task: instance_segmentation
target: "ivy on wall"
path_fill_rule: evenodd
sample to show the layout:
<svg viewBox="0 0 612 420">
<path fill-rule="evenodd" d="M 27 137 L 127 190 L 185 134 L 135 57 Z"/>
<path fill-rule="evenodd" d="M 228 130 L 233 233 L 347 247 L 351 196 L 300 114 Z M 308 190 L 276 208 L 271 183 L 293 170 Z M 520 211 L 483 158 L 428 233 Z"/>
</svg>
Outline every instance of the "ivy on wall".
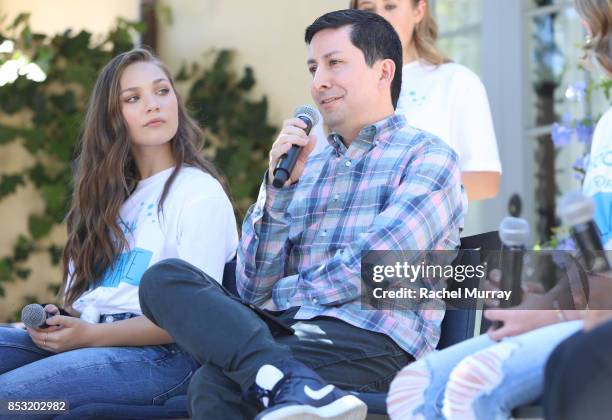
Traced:
<svg viewBox="0 0 612 420">
<path fill-rule="evenodd" d="M 205 153 L 222 171 L 228 181 L 237 211 L 237 220 L 241 220 L 249 205 L 255 201 L 265 171 L 268 165 L 267 155 L 274 135 L 278 128 L 267 124 L 268 103 L 265 96 L 256 101 L 248 99 L 255 84 L 254 74 L 250 67 L 246 67 L 240 77 L 231 71 L 233 53 L 228 50 L 218 51 L 211 67 L 202 71 L 198 65 L 192 65 L 190 70 L 185 65 L 176 77 L 177 81 L 193 81 L 188 97 L 187 104 L 193 115 L 204 129 L 205 145 Z"/>
<path fill-rule="evenodd" d="M 49 245 L 44 240 L 55 226 L 61 223 L 68 209 L 72 185 L 71 166 L 88 96 L 100 69 L 115 55 L 134 48 L 134 35 L 144 30 L 144 24 L 118 19 L 115 27 L 102 37 L 96 37 L 84 30 L 75 34 L 68 30 L 52 37 L 32 32 L 28 14 L 21 14 L 5 28 L 0 21 L 0 145 L 19 142 L 31 157 L 31 164 L 20 170 L 8 173 L 0 168 L 0 202 L 27 184 L 33 185 L 44 203 L 42 211 L 28 215 L 28 231 L 18 237 L 9 256 L 0 256 L 0 302 L 5 293 L 5 282 L 26 281 L 31 273 L 26 264 L 32 253 L 47 252 L 53 264 L 59 264 L 62 249 L 60 244 Z M 188 107 L 205 130 L 205 153 L 226 175 L 240 217 L 255 198 L 267 163 L 266 155 L 276 128 L 267 124 L 268 105 L 265 97 L 259 100 L 249 99 L 255 83 L 252 69 L 246 67 L 239 77 L 232 69 L 232 51 L 216 51 L 212 66 L 204 68 L 196 64 L 184 66 L 177 76 L 177 80 L 193 83 L 187 98 Z M 2 123 L 16 114 L 27 116 L 28 123 L 16 126 Z M 2 219 L 0 226 L 11 221 Z M 51 288 L 58 289 L 58 280 Z"/>
</svg>

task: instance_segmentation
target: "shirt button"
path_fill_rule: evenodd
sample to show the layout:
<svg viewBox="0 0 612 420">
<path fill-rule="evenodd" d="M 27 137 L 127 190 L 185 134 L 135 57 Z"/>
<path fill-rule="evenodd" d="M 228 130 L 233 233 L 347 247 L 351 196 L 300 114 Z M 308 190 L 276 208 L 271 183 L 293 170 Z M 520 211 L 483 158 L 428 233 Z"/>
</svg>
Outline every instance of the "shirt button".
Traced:
<svg viewBox="0 0 612 420">
<path fill-rule="evenodd" d="M 339 194 L 335 194 L 333 198 L 335 200 L 333 201 L 337 201 L 338 200 L 340 196 Z"/>
<path fill-rule="evenodd" d="M 315 305 L 316 304 L 318 303 L 318 299 L 317 298 L 313 298 L 312 301 Z"/>
<path fill-rule="evenodd" d="M 345 164 L 346 167 L 350 167 L 351 165 L 351 161 L 346 161 Z"/>
</svg>

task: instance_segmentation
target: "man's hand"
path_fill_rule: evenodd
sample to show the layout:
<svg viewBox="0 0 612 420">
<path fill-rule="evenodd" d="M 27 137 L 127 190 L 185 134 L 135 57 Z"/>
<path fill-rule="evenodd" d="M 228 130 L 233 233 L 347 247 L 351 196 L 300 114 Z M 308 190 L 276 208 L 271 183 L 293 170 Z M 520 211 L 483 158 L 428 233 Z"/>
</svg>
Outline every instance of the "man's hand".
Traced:
<svg viewBox="0 0 612 420">
<path fill-rule="evenodd" d="M 34 343 L 39 347 L 45 350 L 55 353 L 59 353 L 78 348 L 89 347 L 92 333 L 96 325 L 88 323 L 78 318 L 59 315 L 55 315 L 46 321 L 49 327 L 44 329 L 38 329 L 28 328 L 27 330 Z"/>
<path fill-rule="evenodd" d="M 281 131 L 278 137 L 272 146 L 269 157 L 268 181 L 271 186 L 274 178 L 274 170 L 280 157 L 288 152 L 294 144 L 302 147 L 298 158 L 294 168 L 291 173 L 289 178 L 285 184 L 287 186 L 297 182 L 302 175 L 307 158 L 314 149 L 316 145 L 316 137 L 312 134 L 308 136 L 305 134 L 306 125 L 300 118 L 291 118 L 284 121 Z"/>
</svg>

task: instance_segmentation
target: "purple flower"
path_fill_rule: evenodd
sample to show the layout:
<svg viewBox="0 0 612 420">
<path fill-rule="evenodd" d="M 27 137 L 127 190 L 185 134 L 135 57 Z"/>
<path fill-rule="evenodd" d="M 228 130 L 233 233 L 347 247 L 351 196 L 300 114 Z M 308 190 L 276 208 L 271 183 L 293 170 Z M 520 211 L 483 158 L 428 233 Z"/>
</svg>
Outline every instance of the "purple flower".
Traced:
<svg viewBox="0 0 612 420">
<path fill-rule="evenodd" d="M 551 135 L 553 143 L 556 148 L 561 148 L 567 146 L 571 141 L 573 130 L 569 127 L 565 125 L 561 124 L 555 122 L 552 127 L 551 131 Z"/>
<path fill-rule="evenodd" d="M 555 252 L 552 253 L 553 260 L 559 267 L 563 268 L 567 268 L 569 263 L 572 259 L 568 253 L 576 250 L 575 244 L 572 238 L 570 237 L 559 240 L 555 248 Z"/>
<path fill-rule="evenodd" d="M 583 181 L 589 161 L 589 155 L 585 155 L 577 158 L 574 163 L 572 167 L 574 171 L 574 179 L 581 182 Z"/>
<path fill-rule="evenodd" d="M 576 251 L 576 246 L 574 240 L 570 237 L 560 240 L 556 250 L 572 251 Z"/>
<path fill-rule="evenodd" d="M 579 156 L 581 157 L 576 158 L 575 163 L 574 161 L 573 168 L 574 168 L 578 170 L 582 170 L 583 168 L 583 156 Z"/>
<path fill-rule="evenodd" d="M 582 167 L 585 172 L 586 172 L 589 166 L 590 162 L 590 154 L 587 154 L 583 156 Z"/>
<path fill-rule="evenodd" d="M 591 144 L 592 138 L 594 131 L 593 119 L 589 116 L 580 121 L 576 122 L 576 128 L 575 128 L 578 141 L 584 144 Z"/>
<path fill-rule="evenodd" d="M 571 113 L 569 112 L 565 112 L 562 117 L 561 124 L 569 128 L 573 126 L 573 117 Z"/>
<path fill-rule="evenodd" d="M 585 98 L 587 85 L 584 81 L 578 81 L 574 83 L 567 86 L 565 94 L 566 99 L 571 100 L 575 100 L 578 102 L 583 102 Z"/>
</svg>

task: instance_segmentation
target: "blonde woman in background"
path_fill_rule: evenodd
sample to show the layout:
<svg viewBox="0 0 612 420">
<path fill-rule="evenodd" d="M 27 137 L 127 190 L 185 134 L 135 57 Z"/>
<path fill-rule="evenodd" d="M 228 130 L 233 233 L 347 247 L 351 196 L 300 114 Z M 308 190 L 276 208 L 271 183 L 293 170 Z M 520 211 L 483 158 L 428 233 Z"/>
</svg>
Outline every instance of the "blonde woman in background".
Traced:
<svg viewBox="0 0 612 420">
<path fill-rule="evenodd" d="M 351 0 L 350 8 L 370 11 L 380 15 L 390 22 L 400 37 L 403 49 L 402 89 L 396 112 L 405 116 L 409 124 L 436 135 L 452 147 L 458 154 L 463 183 L 470 201 L 495 197 L 498 191 L 501 172 L 501 167 L 492 120 L 485 88 L 477 75 L 462 65 L 451 62 L 436 49 L 437 27 L 426 0 Z"/>
</svg>

